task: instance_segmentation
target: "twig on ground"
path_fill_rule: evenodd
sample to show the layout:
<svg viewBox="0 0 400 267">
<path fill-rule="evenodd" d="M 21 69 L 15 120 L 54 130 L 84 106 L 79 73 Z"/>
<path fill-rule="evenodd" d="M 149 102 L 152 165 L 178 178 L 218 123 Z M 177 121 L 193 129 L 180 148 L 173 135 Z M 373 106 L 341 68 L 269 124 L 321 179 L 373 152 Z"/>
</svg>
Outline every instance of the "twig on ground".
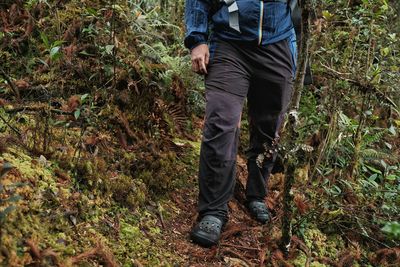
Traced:
<svg viewBox="0 0 400 267">
<path fill-rule="evenodd" d="M 12 81 L 10 77 L 6 74 L 4 70 L 0 67 L 0 71 L 1 77 L 2 75 L 7 82 L 16 96 L 18 101 L 20 100 L 20 93 L 18 87 L 16 87 L 14 83 Z"/>
<path fill-rule="evenodd" d="M 103 246 L 99 245 L 95 248 L 91 249 L 88 251 L 76 256 L 69 259 L 69 263 L 72 265 L 75 265 L 80 262 L 86 259 L 92 258 L 99 257 L 103 260 L 104 265 L 107 267 L 118 267 L 119 265 L 115 260 L 112 254 L 105 250 Z"/>
<path fill-rule="evenodd" d="M 240 249 L 247 250 L 251 251 L 260 252 L 260 249 L 256 248 L 249 247 L 245 246 L 237 245 L 226 243 L 222 243 L 221 246 L 228 247 L 230 247 Z"/>
<path fill-rule="evenodd" d="M 368 235 L 354 229 L 343 225 L 338 223 L 335 223 L 339 228 L 342 227 L 348 230 L 350 230 L 365 237 L 370 240 L 375 242 L 383 246 L 388 249 L 391 248 L 391 247 L 384 243 L 372 237 L 371 237 Z"/>
<path fill-rule="evenodd" d="M 4 109 L 6 113 L 10 114 L 14 114 L 20 112 L 34 112 L 43 111 L 45 110 L 55 114 L 62 115 L 69 115 L 73 116 L 74 114 L 75 113 L 56 109 L 46 109 L 48 108 L 41 106 L 43 107 L 19 107 L 12 109 Z"/>
<path fill-rule="evenodd" d="M 250 227 L 246 225 L 234 225 L 231 229 L 227 229 L 223 232 L 221 240 L 223 240 L 227 239 L 232 236 L 241 232 L 242 232 L 254 229 L 260 229 L 260 227 L 258 226 L 254 227 Z"/>
<path fill-rule="evenodd" d="M 34 242 L 33 240 L 26 240 L 25 242 L 27 246 L 28 246 L 30 250 L 29 252 L 34 260 L 38 260 L 40 261 L 42 257 L 41 258 L 41 253 L 39 248 L 38 247 Z"/>
<path fill-rule="evenodd" d="M 259 254 L 259 265 L 260 267 L 265 266 L 264 263 L 265 263 L 266 257 L 267 247 L 264 247 L 260 249 Z"/>
<path fill-rule="evenodd" d="M 94 248 L 90 250 L 82 253 L 76 256 L 71 258 L 70 260 L 71 264 L 76 264 L 82 261 L 82 260 L 95 257 L 97 254 L 98 249 L 96 248 Z"/>
<path fill-rule="evenodd" d="M 21 135 L 20 131 L 9 123 L 4 117 L 0 115 L 0 119 L 13 131 L 19 136 L 21 136 Z"/>
<path fill-rule="evenodd" d="M 160 221 L 163 229 L 165 229 L 165 225 L 163 216 L 162 212 L 162 208 L 160 203 L 157 203 L 158 209 L 158 214 L 160 218 Z"/>
<path fill-rule="evenodd" d="M 339 229 L 339 230 L 342 234 L 342 235 L 349 243 L 351 245 L 355 248 L 358 249 L 358 246 L 351 240 L 350 239 L 343 230 L 342 228 L 341 228 L 337 225 Z M 361 253 L 360 252 L 360 256 L 366 260 L 368 261 L 369 260 L 368 257 L 367 257 Z"/>
<path fill-rule="evenodd" d="M 244 256 L 239 253 L 233 251 L 229 249 L 224 249 L 223 253 L 227 253 L 241 260 L 249 266 L 253 266 L 255 264 L 250 263 Z"/>
<path fill-rule="evenodd" d="M 38 246 L 33 240 L 30 239 L 25 241 L 25 244 L 30 248 L 29 252 L 31 255 L 34 261 L 35 261 L 34 266 L 42 266 L 42 261 L 46 258 L 50 258 L 53 260 L 54 266 L 62 267 L 63 266 L 61 263 L 59 255 L 57 253 L 50 249 L 46 249 L 42 251 L 40 250 Z"/>
</svg>

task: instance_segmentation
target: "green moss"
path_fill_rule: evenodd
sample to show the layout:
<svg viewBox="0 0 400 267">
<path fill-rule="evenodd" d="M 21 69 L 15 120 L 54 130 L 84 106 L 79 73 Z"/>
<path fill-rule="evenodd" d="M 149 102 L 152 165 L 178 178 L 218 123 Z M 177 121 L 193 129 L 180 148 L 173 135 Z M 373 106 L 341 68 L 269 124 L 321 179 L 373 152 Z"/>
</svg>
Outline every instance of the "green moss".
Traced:
<svg viewBox="0 0 400 267">
<path fill-rule="evenodd" d="M 91 157 L 82 158 L 75 164 L 77 179 L 83 184 L 81 185 L 86 185 L 90 188 L 98 188 L 100 189 L 103 182 L 107 179 L 106 174 L 106 162 L 102 158 L 98 157 L 95 158 Z"/>
<path fill-rule="evenodd" d="M 318 229 L 314 227 L 310 227 L 305 230 L 304 237 L 304 241 L 308 248 L 310 248 L 311 252 L 321 257 L 327 257 L 331 259 L 336 259 L 340 251 L 344 249 L 345 246 L 343 241 L 340 236 L 328 236 L 323 233 Z"/>
<path fill-rule="evenodd" d="M 305 231 L 304 237 L 304 241 L 308 248 L 310 249 L 312 256 L 310 264 L 311 267 L 325 267 L 329 266 L 313 260 L 314 257 L 325 257 L 330 259 L 334 262 L 336 261 L 340 253 L 344 250 L 345 246 L 344 242 L 340 236 L 336 235 L 328 236 L 323 233 L 318 229 L 313 226 Z M 303 252 L 299 252 L 299 255 L 293 260 L 290 262 L 295 266 L 301 267 L 304 266 L 307 260 L 307 256 Z"/>
<path fill-rule="evenodd" d="M 293 260 L 290 262 L 296 267 L 302 267 L 306 266 L 307 258 L 307 256 L 302 252 L 301 252 L 298 257 L 297 257 Z M 310 263 L 310 267 L 329 267 L 328 265 L 322 264 L 316 261 L 311 261 Z"/>
<path fill-rule="evenodd" d="M 147 189 L 145 184 L 139 179 L 135 179 L 129 176 L 125 175 L 119 175 L 111 179 L 106 180 L 108 190 L 114 199 L 121 204 L 133 209 L 143 205 L 147 198 Z"/>
<path fill-rule="evenodd" d="M 188 144 L 192 147 L 191 152 L 192 155 L 195 156 L 199 156 L 200 154 L 201 142 L 199 141 L 194 141 L 186 140 L 178 138 L 174 138 L 173 141 L 176 144 L 182 146 L 186 144 Z"/>
<path fill-rule="evenodd" d="M 52 174 L 51 170 L 43 165 L 49 165 L 43 161 L 39 161 L 39 159 L 34 159 L 26 154 L 22 153 L 14 148 L 10 148 L 8 153 L 4 153 L 0 158 L 0 160 L 5 160 L 11 163 L 20 173 L 23 181 L 42 180 L 45 184 L 53 182 L 52 178 L 51 180 Z"/>
<path fill-rule="evenodd" d="M 2 180 L 3 185 L 18 182 L 34 183 L 34 187 L 27 186 L 26 192 L 23 200 L 17 203 L 16 211 L 12 212 L 2 226 L 0 265 L 21 266 L 31 264 L 32 260 L 29 250 L 25 244 L 25 240 L 31 239 L 41 250 L 50 249 L 57 253 L 62 261 L 95 247 L 100 241 L 110 249 L 122 266 L 132 266 L 133 260 L 139 260 L 143 265 L 152 266 L 166 265 L 173 258 L 172 254 L 164 244 L 160 236 L 161 232 L 157 215 L 140 209 L 148 197 L 147 187 L 142 180 L 121 174 L 115 177 L 107 177 L 105 169 L 105 162 L 99 159 L 81 162 L 79 171 L 88 179 L 92 179 L 95 183 L 87 192 L 83 186 L 79 192 L 73 192 L 73 179 L 64 181 L 68 184 L 59 184 L 59 177 L 54 175 L 52 162 L 32 158 L 20 150 L 11 147 L 8 153 L 4 153 L 0 159 L 9 161 L 18 169 L 19 175 L 10 175 Z M 109 225 L 119 218 L 120 230 L 118 236 L 111 234 L 115 229 Z M 166 156 L 160 164 L 161 167 L 171 163 L 173 158 Z M 102 177 L 106 190 L 101 186 L 98 177 Z M 124 205 L 130 209 L 121 208 Z M 168 167 L 170 172 L 172 167 Z"/>
<path fill-rule="evenodd" d="M 140 230 L 137 226 L 131 225 L 127 223 L 123 222 L 121 222 L 121 231 L 120 236 L 121 238 L 126 240 L 129 241 L 129 240 L 136 241 L 135 239 L 137 239 L 141 236 L 140 231 Z"/>
<path fill-rule="evenodd" d="M 110 243 L 112 249 L 122 266 L 132 266 L 132 262 L 136 259 L 140 259 L 141 263 L 146 266 L 154 266 L 167 265 L 168 259 L 171 254 L 166 253 L 165 249 L 163 249 L 164 243 L 161 239 L 157 238 L 161 231 L 157 224 L 157 219 L 154 215 L 144 211 L 139 211 L 140 215 L 125 210 L 121 210 L 120 213 L 125 214 L 120 221 L 120 229 L 117 242 Z"/>
<path fill-rule="evenodd" d="M 136 179 L 142 180 L 149 189 L 153 194 L 153 196 L 161 196 L 172 189 L 178 184 L 180 179 L 185 179 L 187 174 L 184 164 L 180 162 L 175 153 L 171 152 L 166 154 L 161 154 L 154 158 L 149 162 L 149 166 L 144 170 L 140 171 L 135 178 Z"/>
</svg>

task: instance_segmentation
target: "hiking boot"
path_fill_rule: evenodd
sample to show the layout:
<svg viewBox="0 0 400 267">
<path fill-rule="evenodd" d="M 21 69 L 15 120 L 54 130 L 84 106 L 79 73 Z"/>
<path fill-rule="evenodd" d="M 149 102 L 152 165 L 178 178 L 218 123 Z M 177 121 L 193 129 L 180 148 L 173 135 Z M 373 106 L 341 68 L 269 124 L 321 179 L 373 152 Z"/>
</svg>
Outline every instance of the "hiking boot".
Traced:
<svg viewBox="0 0 400 267">
<path fill-rule="evenodd" d="M 224 224 L 222 220 L 214 216 L 210 215 L 205 215 L 201 220 L 193 229 L 190 235 L 190 237 L 194 243 L 196 243 L 204 247 L 210 247 L 218 244 L 223 226 Z"/>
<path fill-rule="evenodd" d="M 264 202 L 262 201 L 250 201 L 248 204 L 248 208 L 252 217 L 262 224 L 264 224 L 270 220 L 270 215 L 268 210 Z"/>
</svg>

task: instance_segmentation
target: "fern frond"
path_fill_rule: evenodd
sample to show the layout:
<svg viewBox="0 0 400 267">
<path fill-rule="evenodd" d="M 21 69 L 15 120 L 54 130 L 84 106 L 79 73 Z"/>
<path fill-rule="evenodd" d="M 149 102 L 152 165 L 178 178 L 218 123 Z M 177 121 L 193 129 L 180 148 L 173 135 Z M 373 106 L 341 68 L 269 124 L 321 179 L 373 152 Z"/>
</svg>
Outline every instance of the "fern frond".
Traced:
<svg viewBox="0 0 400 267">
<path fill-rule="evenodd" d="M 368 134 L 364 135 L 362 142 L 363 147 L 367 147 L 367 146 L 378 142 L 382 140 L 386 131 L 382 129 L 374 134 Z"/>
<path fill-rule="evenodd" d="M 365 160 L 378 160 L 393 159 L 393 155 L 386 152 L 376 150 L 371 148 L 367 148 L 369 149 L 364 149 L 360 151 L 360 156 Z"/>
<path fill-rule="evenodd" d="M 173 105 L 175 104 L 168 106 L 167 111 L 168 114 L 172 119 L 176 127 L 181 128 L 183 127 L 188 119 L 186 115 L 184 113 L 182 109 L 179 105 Z"/>
<path fill-rule="evenodd" d="M 157 98 L 156 102 L 160 112 L 162 114 L 163 119 L 169 126 L 173 128 L 180 129 L 184 126 L 188 119 L 188 118 L 180 105 L 176 104 L 172 104 L 170 105 L 166 104 L 163 100 Z"/>
</svg>

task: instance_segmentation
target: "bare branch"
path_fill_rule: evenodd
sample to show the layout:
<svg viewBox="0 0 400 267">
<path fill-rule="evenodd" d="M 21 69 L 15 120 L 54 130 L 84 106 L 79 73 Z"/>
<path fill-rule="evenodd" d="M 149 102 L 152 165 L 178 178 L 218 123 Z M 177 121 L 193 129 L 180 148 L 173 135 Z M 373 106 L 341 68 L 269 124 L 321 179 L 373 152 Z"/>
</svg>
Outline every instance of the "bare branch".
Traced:
<svg viewBox="0 0 400 267">
<path fill-rule="evenodd" d="M 327 70 L 323 73 L 334 78 L 339 79 L 343 81 L 345 81 L 355 86 L 361 93 L 365 93 L 370 92 L 377 96 L 380 100 L 393 107 L 397 114 L 400 114 L 398 107 L 395 102 L 386 95 L 376 87 L 373 85 L 369 83 L 363 81 L 347 78 L 349 77 L 345 77 L 352 74 L 348 73 L 342 73 L 330 67 L 323 64 L 320 64 Z"/>
</svg>

